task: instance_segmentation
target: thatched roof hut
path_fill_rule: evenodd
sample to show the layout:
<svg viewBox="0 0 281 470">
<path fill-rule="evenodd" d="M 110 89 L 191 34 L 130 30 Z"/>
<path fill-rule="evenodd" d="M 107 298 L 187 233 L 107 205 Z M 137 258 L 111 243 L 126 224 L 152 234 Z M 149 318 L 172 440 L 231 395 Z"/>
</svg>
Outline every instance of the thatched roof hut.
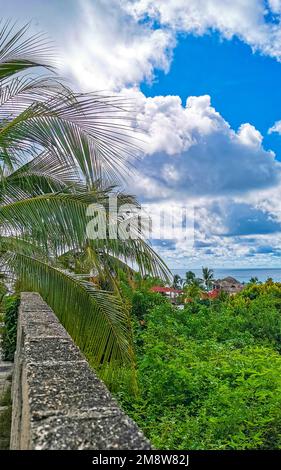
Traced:
<svg viewBox="0 0 281 470">
<path fill-rule="evenodd" d="M 230 276 L 228 276 L 228 277 L 214 281 L 213 285 L 214 289 L 217 289 L 227 293 L 231 295 L 231 294 L 235 294 L 239 292 L 243 289 L 244 286 L 239 281 L 234 278 Z"/>
</svg>

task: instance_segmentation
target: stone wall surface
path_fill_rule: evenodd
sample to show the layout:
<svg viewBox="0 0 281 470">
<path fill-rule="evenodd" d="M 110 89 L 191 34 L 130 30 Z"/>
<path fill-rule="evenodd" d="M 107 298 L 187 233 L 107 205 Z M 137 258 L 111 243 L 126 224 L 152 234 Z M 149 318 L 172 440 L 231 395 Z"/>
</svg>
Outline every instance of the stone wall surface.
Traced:
<svg viewBox="0 0 281 470">
<path fill-rule="evenodd" d="M 37 293 L 22 293 L 19 311 L 17 347 L 15 359 L 12 388 L 12 410 L 11 449 L 60 449 L 94 449 L 98 450 L 115 449 L 150 449 L 150 444 L 136 425 L 120 408 L 103 383 L 95 374 L 51 309 Z"/>
</svg>

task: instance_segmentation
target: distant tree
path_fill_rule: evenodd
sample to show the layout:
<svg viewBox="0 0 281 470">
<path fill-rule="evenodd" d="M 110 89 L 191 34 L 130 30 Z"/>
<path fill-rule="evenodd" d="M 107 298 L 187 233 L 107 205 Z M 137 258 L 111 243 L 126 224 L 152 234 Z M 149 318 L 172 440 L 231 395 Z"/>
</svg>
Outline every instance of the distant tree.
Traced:
<svg viewBox="0 0 281 470">
<path fill-rule="evenodd" d="M 165 286 L 165 282 L 161 278 L 154 276 L 148 275 L 142 276 L 142 274 L 140 273 L 135 273 L 133 283 L 135 289 L 144 290 L 149 290 L 154 286 Z"/>
<path fill-rule="evenodd" d="M 182 281 L 181 277 L 177 274 L 175 274 L 173 278 L 172 288 L 173 287 L 175 289 L 180 289 L 182 285 Z"/>
<path fill-rule="evenodd" d="M 208 268 L 209 267 L 202 267 L 202 276 L 204 285 L 207 290 L 208 290 L 212 287 L 212 283 L 214 278 L 214 272 L 213 270 Z"/>
<path fill-rule="evenodd" d="M 250 284 L 258 284 L 259 282 L 258 278 L 255 276 L 256 277 L 251 277 L 249 281 Z"/>
<path fill-rule="evenodd" d="M 184 284 L 184 286 L 188 286 L 188 285 L 192 284 L 192 283 L 196 277 L 194 272 L 190 271 L 187 271 L 185 275 Z"/>
<path fill-rule="evenodd" d="M 195 277 L 195 278 L 191 284 L 192 285 L 194 286 L 195 285 L 201 289 L 202 290 L 204 286 L 203 283 L 202 279 L 197 277 Z"/>
<path fill-rule="evenodd" d="M 199 300 L 201 296 L 202 292 L 202 282 L 200 279 L 196 278 L 194 278 L 194 279 L 191 283 L 186 285 L 184 288 L 184 297 L 190 299 L 195 300 Z"/>
</svg>

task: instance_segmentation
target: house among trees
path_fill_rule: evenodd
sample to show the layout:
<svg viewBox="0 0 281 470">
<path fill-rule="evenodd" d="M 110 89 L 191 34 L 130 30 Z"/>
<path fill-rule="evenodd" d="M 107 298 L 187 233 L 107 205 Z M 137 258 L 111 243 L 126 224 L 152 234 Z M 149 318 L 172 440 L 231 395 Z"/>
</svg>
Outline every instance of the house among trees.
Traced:
<svg viewBox="0 0 281 470">
<path fill-rule="evenodd" d="M 210 299 L 212 300 L 217 298 L 218 297 L 219 297 L 221 290 L 219 289 L 213 289 L 210 291 L 206 292 L 202 292 L 201 294 L 201 298 L 202 300 L 206 300 Z"/>
<path fill-rule="evenodd" d="M 177 297 L 183 293 L 183 290 L 178 289 L 171 287 L 170 287 L 155 286 L 150 289 L 152 293 L 153 292 L 159 293 L 165 297 L 167 297 L 172 303 L 176 303 L 176 299 L 179 298 Z"/>
<path fill-rule="evenodd" d="M 236 294 L 237 293 L 241 291 L 244 287 L 244 285 L 242 284 L 234 278 L 230 276 L 227 277 L 222 279 L 219 279 L 213 282 L 213 290 L 216 291 L 221 291 L 225 292 L 230 295 Z"/>
</svg>

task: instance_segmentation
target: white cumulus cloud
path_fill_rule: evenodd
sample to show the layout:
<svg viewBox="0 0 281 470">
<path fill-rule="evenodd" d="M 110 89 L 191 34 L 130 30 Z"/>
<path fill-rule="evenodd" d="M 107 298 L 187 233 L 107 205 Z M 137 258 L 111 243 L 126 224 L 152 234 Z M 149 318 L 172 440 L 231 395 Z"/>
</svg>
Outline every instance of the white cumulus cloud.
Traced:
<svg viewBox="0 0 281 470">
<path fill-rule="evenodd" d="M 118 91 L 124 87 L 137 86 L 143 81 L 153 81 L 156 68 L 168 72 L 179 34 L 184 33 L 199 35 L 214 31 L 218 31 L 222 38 L 229 40 L 236 36 L 253 49 L 281 61 L 281 49 L 280 0 L 274 0 L 149 0 L 79 0 L 79 6 L 77 20 L 67 31 L 67 40 L 61 42 L 66 68 L 83 89 L 102 89 Z"/>
<path fill-rule="evenodd" d="M 158 68 L 167 71 L 170 64 L 172 51 L 175 44 L 175 39 L 172 33 L 165 28 L 154 29 L 147 25 L 141 24 L 122 8 L 122 2 L 110 0 L 97 0 L 93 2 L 89 0 L 80 0 L 81 10 L 78 27 L 68 32 L 68 40 L 63 47 L 64 59 L 64 66 L 83 89 L 97 89 L 118 91 L 124 86 L 136 86 L 143 80 L 150 81 L 154 78 L 154 70 Z"/>
<path fill-rule="evenodd" d="M 281 134 L 281 120 L 279 120 L 274 123 L 274 124 L 268 131 L 269 134 L 274 133 L 276 133 Z"/>
<path fill-rule="evenodd" d="M 177 194 L 179 198 L 185 196 L 196 197 L 204 195 L 241 194 L 248 192 L 276 186 L 280 183 L 281 165 L 275 158 L 275 154 L 271 151 L 265 150 L 262 145 L 262 134 L 249 123 L 242 124 L 237 132 L 231 128 L 228 122 L 215 110 L 210 101 L 210 96 L 189 97 L 184 106 L 178 96 L 159 96 L 152 98 L 145 97 L 141 92 L 135 91 L 136 101 L 138 108 L 136 119 L 145 132 L 146 155 L 139 165 L 140 172 L 144 175 L 146 183 L 142 185 L 140 176 L 138 180 L 142 194 L 149 194 L 149 182 L 158 192 L 160 197 Z M 156 196 L 154 190 L 152 198 Z"/>
<path fill-rule="evenodd" d="M 149 16 L 158 20 L 162 26 L 168 27 L 177 32 L 181 32 L 192 33 L 200 35 L 204 34 L 208 31 L 218 31 L 225 39 L 230 39 L 236 36 L 249 45 L 254 50 L 258 50 L 279 60 L 281 59 L 281 39 L 280 20 L 278 15 L 281 11 L 280 0 L 201 0 L 137 0 L 127 1 L 123 0 L 123 3 L 130 12 L 138 19 Z M 269 17 L 269 14 L 275 15 L 275 18 Z"/>
<path fill-rule="evenodd" d="M 15 0 L 9 3 L 0 0 L 7 15 L 13 18 L 15 10 L 20 20 L 29 21 L 32 17 L 37 28 L 49 31 L 62 53 L 63 75 L 70 76 L 80 89 L 89 91 L 102 90 L 118 92 L 132 99 L 136 109 L 136 120 L 143 131 L 145 154 L 137 166 L 135 179 L 131 179 L 129 190 L 143 199 L 151 201 L 155 204 L 193 203 L 197 208 L 195 247 L 193 251 L 181 237 L 174 244 L 168 243 L 159 249 L 173 268 L 177 263 L 186 266 L 192 262 L 197 266 L 204 263 L 249 265 L 253 262 L 262 264 L 275 263 L 280 255 L 281 237 L 279 226 L 281 219 L 279 187 L 281 170 L 273 152 L 264 149 L 261 133 L 250 123 L 242 123 L 236 131 L 211 104 L 210 95 L 189 97 L 184 104 L 178 96 L 158 96 L 151 98 L 144 96 L 139 90 L 140 83 L 153 81 L 157 69 L 168 73 L 177 41 L 182 34 L 202 35 L 216 32 L 224 39 L 238 38 L 254 50 L 281 61 L 281 0 L 76 0 L 44 2 Z M 281 134 L 281 121 L 277 121 L 267 132 Z"/>
</svg>

